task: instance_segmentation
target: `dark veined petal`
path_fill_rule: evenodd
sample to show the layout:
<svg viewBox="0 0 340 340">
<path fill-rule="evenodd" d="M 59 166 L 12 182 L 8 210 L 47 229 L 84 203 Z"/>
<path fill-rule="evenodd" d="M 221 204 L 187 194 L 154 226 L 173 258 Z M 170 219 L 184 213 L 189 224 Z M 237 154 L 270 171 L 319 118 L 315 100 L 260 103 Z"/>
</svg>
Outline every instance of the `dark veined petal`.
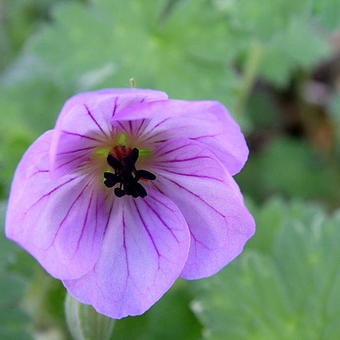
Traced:
<svg viewBox="0 0 340 340">
<path fill-rule="evenodd" d="M 156 173 L 157 179 L 154 184 L 161 192 L 175 202 L 183 214 L 188 224 L 191 235 L 191 244 L 188 259 L 181 276 L 187 279 L 196 279 L 213 275 L 241 253 L 246 242 L 254 234 L 255 226 L 253 218 L 245 206 L 239 188 L 228 172 L 210 151 L 197 142 L 183 139 L 179 139 L 162 143 L 156 151 L 155 157 L 157 161 L 151 172 Z"/>
<path fill-rule="evenodd" d="M 153 100 L 166 99 L 167 95 L 163 92 L 159 91 L 139 89 L 108 89 L 103 90 L 78 94 L 67 101 L 62 110 L 57 121 L 53 136 L 50 155 L 51 173 L 56 177 L 67 174 L 74 169 L 88 160 L 88 155 L 90 151 L 103 144 L 110 138 L 112 127 L 111 120 L 120 110 L 129 105 Z"/>
<path fill-rule="evenodd" d="M 18 243 L 35 257 L 50 274 L 60 279 L 71 279 L 80 277 L 92 269 L 98 258 L 107 226 L 110 207 L 106 204 L 104 194 L 94 189 L 89 179 L 85 176 L 65 176 L 57 180 L 51 179 L 48 168 L 48 154 L 52 132 L 50 131 L 41 136 L 28 150 L 18 166 L 12 186 L 6 221 L 6 236 Z"/>
<path fill-rule="evenodd" d="M 248 147 L 239 126 L 221 103 L 214 101 L 195 101 L 173 100 L 159 100 L 147 103 L 145 102 L 129 106 L 119 112 L 113 117 L 113 121 L 124 120 L 136 121 L 137 130 L 142 141 L 157 143 L 174 138 L 187 138 L 200 143 L 209 148 L 212 153 L 221 161 L 232 175 L 238 173 L 245 163 L 248 156 Z"/>
<path fill-rule="evenodd" d="M 123 198 L 115 201 L 101 255 L 92 272 L 77 280 L 68 280 L 64 283 L 70 293 L 82 302 L 93 305 L 97 311 L 114 318 L 120 318 L 130 315 L 138 315 L 143 313 L 167 291 L 181 273 L 187 258 L 190 241 L 190 237 L 187 225 L 179 209 L 167 198 L 151 188 L 148 192 L 148 196 L 144 199 Z"/>
</svg>

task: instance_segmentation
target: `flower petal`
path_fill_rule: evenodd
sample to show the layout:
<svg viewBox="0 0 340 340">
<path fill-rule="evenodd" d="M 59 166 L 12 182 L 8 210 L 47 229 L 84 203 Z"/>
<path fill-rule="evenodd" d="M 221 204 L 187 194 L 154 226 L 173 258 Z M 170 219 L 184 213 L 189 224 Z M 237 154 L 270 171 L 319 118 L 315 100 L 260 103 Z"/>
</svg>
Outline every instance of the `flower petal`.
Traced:
<svg viewBox="0 0 340 340">
<path fill-rule="evenodd" d="M 65 104 L 57 121 L 51 147 L 50 159 L 51 169 L 55 177 L 61 176 L 70 172 L 88 159 L 89 151 L 105 143 L 110 138 L 112 130 L 111 119 L 121 110 L 125 107 L 133 104 L 162 99 L 166 99 L 167 95 L 163 92 L 151 90 L 137 89 L 107 89 L 98 91 L 83 93 L 77 95 L 69 99 Z"/>
<path fill-rule="evenodd" d="M 143 129 L 143 136 L 142 141 L 155 142 L 155 143 L 172 138 L 188 138 L 199 142 L 209 147 L 210 151 L 214 153 L 225 166 L 232 175 L 238 173 L 245 163 L 248 156 L 248 149 L 243 135 L 238 125 L 226 109 L 221 103 L 214 101 L 194 101 L 172 100 L 160 100 L 152 102 L 137 104 L 129 106 L 117 113 L 112 120 L 132 120 L 142 121 L 142 119 L 149 119 L 149 123 L 147 127 Z"/>
<path fill-rule="evenodd" d="M 181 276 L 188 279 L 196 279 L 213 275 L 241 253 L 246 242 L 254 233 L 255 225 L 254 220 L 245 206 L 239 188 L 228 172 L 209 150 L 205 149 L 200 143 L 183 139 L 164 142 L 156 151 L 155 157 L 158 161 L 151 170 L 157 177 L 154 185 L 165 195 L 175 202 L 183 214 L 188 224 L 191 234 L 191 246 L 187 262 Z"/>
<path fill-rule="evenodd" d="M 105 202 L 105 197 L 103 193 L 94 189 L 91 184 L 91 179 L 86 176 L 65 176 L 57 180 L 52 180 L 48 168 L 48 153 L 53 132 L 49 131 L 40 137 L 28 150 L 18 166 L 12 186 L 6 221 L 6 236 L 18 243 L 35 257 L 50 274 L 60 279 L 71 279 L 80 277 L 89 271 L 93 266 L 99 255 L 107 222 L 109 208 Z"/>
<path fill-rule="evenodd" d="M 144 199 L 123 198 L 116 201 L 108 228 L 100 258 L 92 271 L 79 280 L 68 280 L 63 282 L 72 295 L 84 303 L 91 304 L 99 312 L 114 318 L 120 318 L 130 315 L 138 315 L 143 313 L 152 305 L 169 289 L 181 272 L 187 258 L 190 241 L 190 237 L 187 225 L 179 209 L 168 199 L 151 188 L 148 192 L 148 196 Z"/>
</svg>

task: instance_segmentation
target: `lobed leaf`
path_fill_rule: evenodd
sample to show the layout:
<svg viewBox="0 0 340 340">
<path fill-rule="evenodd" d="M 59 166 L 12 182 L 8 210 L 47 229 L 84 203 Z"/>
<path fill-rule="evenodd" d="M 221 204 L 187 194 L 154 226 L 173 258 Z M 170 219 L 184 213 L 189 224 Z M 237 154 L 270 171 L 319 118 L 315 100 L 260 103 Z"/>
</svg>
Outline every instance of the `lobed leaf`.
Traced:
<svg viewBox="0 0 340 340">
<path fill-rule="evenodd" d="M 233 263 L 216 276 L 196 283 L 198 292 L 192 308 L 205 326 L 205 338 L 218 339 L 334 339 L 340 336 L 340 326 L 337 320 L 340 309 L 338 302 L 340 294 L 340 249 L 338 245 L 340 234 L 340 213 L 328 218 L 320 208 L 299 203 L 287 205 L 280 201 L 275 201 L 268 204 L 258 212 L 258 235 L 254 238 L 263 239 L 264 243 L 254 241 L 251 247 Z M 262 245 L 269 241 L 273 244 L 270 250 Z M 275 229 L 270 231 L 270 226 Z"/>
</svg>

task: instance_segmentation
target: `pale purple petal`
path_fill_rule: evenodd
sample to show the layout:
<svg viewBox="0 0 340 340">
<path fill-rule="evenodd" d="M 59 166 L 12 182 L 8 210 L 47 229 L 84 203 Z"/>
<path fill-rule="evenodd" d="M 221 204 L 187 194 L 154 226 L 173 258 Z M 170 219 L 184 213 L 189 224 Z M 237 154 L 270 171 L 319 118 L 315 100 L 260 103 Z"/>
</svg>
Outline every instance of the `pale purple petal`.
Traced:
<svg viewBox="0 0 340 340">
<path fill-rule="evenodd" d="M 120 318 L 130 315 L 138 315 L 143 313 L 167 291 L 181 273 L 187 258 L 189 248 L 190 238 L 187 225 L 179 209 L 168 199 L 161 194 L 150 189 L 145 199 L 124 198 L 116 201 L 114 205 L 100 258 L 92 271 L 79 280 L 70 280 L 63 282 L 70 293 L 83 303 L 91 304 L 99 312 L 114 318 Z"/>
<path fill-rule="evenodd" d="M 157 143 L 174 138 L 187 138 L 201 143 L 210 149 L 226 167 L 232 175 L 238 173 L 245 163 L 248 156 L 248 149 L 243 135 L 239 127 L 227 110 L 221 103 L 214 101 L 194 101 L 172 100 L 160 100 L 155 102 L 137 104 L 125 108 L 116 115 L 112 120 L 136 120 L 149 119 L 148 126 L 143 131 L 142 141 L 152 142 Z"/>
<path fill-rule="evenodd" d="M 80 277 L 89 271 L 93 266 L 99 255 L 107 223 L 109 207 L 105 202 L 104 193 L 94 188 L 89 177 L 83 176 L 69 175 L 56 180 L 52 180 L 48 168 L 48 154 L 51 138 L 53 132 L 49 131 L 39 138 L 28 150 L 18 166 L 12 186 L 6 221 L 6 236 L 18 243 L 35 257 L 50 274 L 61 279 L 71 279 Z"/>
<path fill-rule="evenodd" d="M 191 246 L 187 262 L 181 276 L 188 279 L 196 279 L 213 275 L 241 253 L 246 242 L 254 234 L 255 228 L 254 221 L 244 204 L 240 191 L 233 179 L 211 152 L 203 148 L 201 144 L 190 140 L 180 139 L 163 143 L 156 151 L 157 162 L 151 170 L 158 175 L 154 185 L 165 195 L 175 202 L 183 214 L 188 224 L 191 234 Z"/>
<path fill-rule="evenodd" d="M 151 90 L 137 89 L 108 89 L 103 90 L 78 94 L 67 101 L 62 110 L 57 121 L 52 141 L 50 157 L 51 165 L 51 171 L 55 177 L 57 177 L 68 173 L 88 160 L 89 152 L 95 148 L 105 144 L 111 138 L 112 130 L 112 118 L 125 107 L 131 105 L 138 103 L 148 102 L 153 100 L 166 99 L 167 95 L 163 92 Z"/>
</svg>

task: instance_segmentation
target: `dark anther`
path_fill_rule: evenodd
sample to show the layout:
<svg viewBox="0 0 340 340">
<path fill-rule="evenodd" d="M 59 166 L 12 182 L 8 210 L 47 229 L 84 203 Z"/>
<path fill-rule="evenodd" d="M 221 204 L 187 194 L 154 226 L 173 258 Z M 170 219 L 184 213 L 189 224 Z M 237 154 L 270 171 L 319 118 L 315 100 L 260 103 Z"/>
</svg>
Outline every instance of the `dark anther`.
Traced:
<svg viewBox="0 0 340 340">
<path fill-rule="evenodd" d="M 135 164 L 139 156 L 139 150 L 136 148 L 134 148 L 131 153 L 130 156 L 131 161 L 132 159 L 133 164 Z"/>
<path fill-rule="evenodd" d="M 135 165 L 138 159 L 139 155 L 139 150 L 135 147 L 128 156 L 124 155 L 124 157 L 118 158 L 115 157 L 110 154 L 107 157 L 107 161 L 110 166 L 114 169 L 114 173 L 108 172 L 104 172 L 104 184 L 110 188 L 118 184 L 120 185 L 114 189 L 114 192 L 117 197 L 122 197 L 125 195 L 131 196 L 135 198 L 140 197 L 145 198 L 147 195 L 145 188 L 137 181 L 142 180 L 155 180 L 156 176 L 150 172 L 146 170 L 136 170 Z"/>
<path fill-rule="evenodd" d="M 135 164 L 138 158 L 139 154 L 139 150 L 135 148 L 134 148 L 129 156 L 123 158 L 122 160 L 126 168 L 132 171 L 135 169 Z"/>
<path fill-rule="evenodd" d="M 143 198 L 147 196 L 147 193 L 145 189 L 140 183 L 136 183 L 135 188 L 135 195 L 137 195 L 133 197 L 137 197 L 139 196 Z"/>
<path fill-rule="evenodd" d="M 104 172 L 104 177 L 105 179 L 104 184 L 108 187 L 112 187 L 118 183 L 119 183 L 120 179 L 120 176 L 116 174 L 113 174 L 109 172 Z"/>
<path fill-rule="evenodd" d="M 150 180 L 155 180 L 156 178 L 156 176 L 152 173 L 148 171 L 144 170 L 138 170 L 137 169 L 136 176 L 139 180 L 140 178 Z"/>
<path fill-rule="evenodd" d="M 116 174 L 114 174 L 110 172 L 104 172 L 104 178 L 108 180 L 115 181 L 116 181 L 116 184 L 119 180 L 119 178 L 120 176 Z"/>
<path fill-rule="evenodd" d="M 114 192 L 117 197 L 123 197 L 125 195 L 125 191 L 118 187 L 114 189 Z"/>
<path fill-rule="evenodd" d="M 119 160 L 111 155 L 110 153 L 107 157 L 107 161 L 110 166 L 115 169 L 121 167 L 121 164 Z"/>
</svg>

